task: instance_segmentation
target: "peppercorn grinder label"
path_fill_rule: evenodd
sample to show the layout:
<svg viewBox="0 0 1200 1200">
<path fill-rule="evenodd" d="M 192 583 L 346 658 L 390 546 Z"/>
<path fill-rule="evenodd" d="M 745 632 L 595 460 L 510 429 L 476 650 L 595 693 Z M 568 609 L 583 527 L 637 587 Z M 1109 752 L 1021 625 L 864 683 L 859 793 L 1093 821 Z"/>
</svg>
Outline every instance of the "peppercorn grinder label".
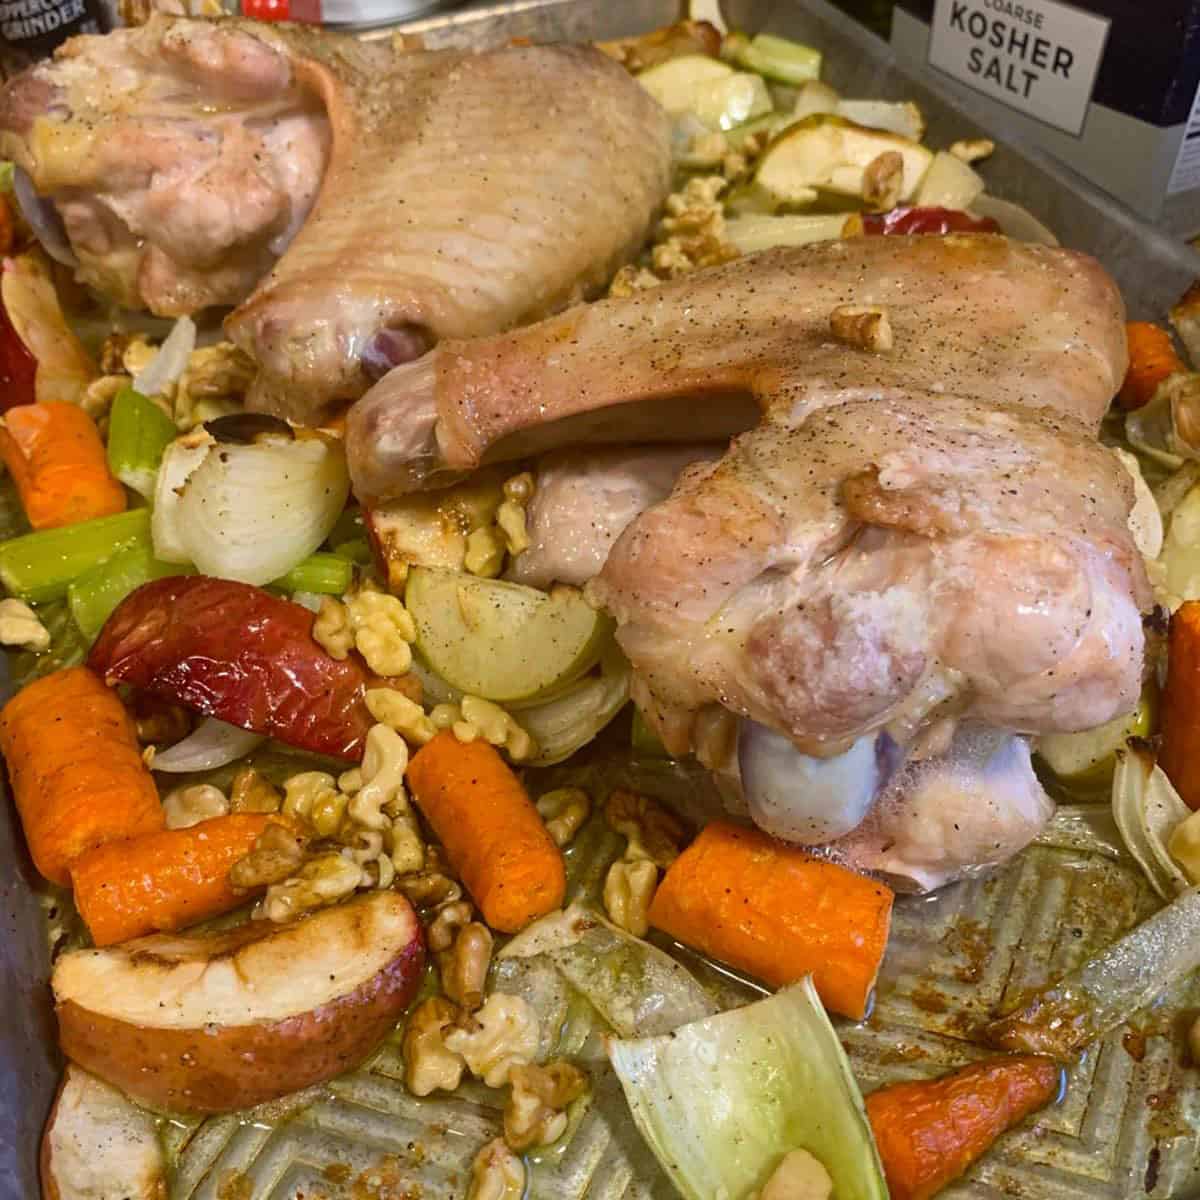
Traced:
<svg viewBox="0 0 1200 1200">
<path fill-rule="evenodd" d="M 1076 137 L 1081 133 L 1111 22 L 1056 0 L 935 0 L 928 57 L 931 65 L 980 93 Z"/>
</svg>

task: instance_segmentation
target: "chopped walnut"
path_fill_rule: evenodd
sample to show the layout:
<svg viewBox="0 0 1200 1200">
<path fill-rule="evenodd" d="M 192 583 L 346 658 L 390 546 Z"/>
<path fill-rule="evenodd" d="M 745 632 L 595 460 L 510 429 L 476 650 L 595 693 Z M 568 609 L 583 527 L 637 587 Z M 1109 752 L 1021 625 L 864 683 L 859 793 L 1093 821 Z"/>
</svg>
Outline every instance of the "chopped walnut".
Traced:
<svg viewBox="0 0 1200 1200">
<path fill-rule="evenodd" d="M 284 814 L 308 826 L 319 837 L 327 838 L 335 836 L 341 826 L 349 799 L 338 790 L 334 777 L 326 772 L 310 771 L 294 775 L 285 781 L 283 809 Z"/>
<path fill-rule="evenodd" d="M 539 797 L 536 806 L 546 825 L 547 830 L 560 848 L 569 844 L 590 814 L 591 802 L 587 793 L 581 788 L 567 787 L 552 790 Z"/>
<path fill-rule="evenodd" d="M 171 829 L 187 828 L 213 818 L 224 815 L 230 811 L 229 801 L 221 790 L 207 783 L 176 788 L 167 793 L 163 800 L 163 812 L 166 828 Z"/>
<path fill-rule="evenodd" d="M 460 706 L 462 719 L 453 726 L 456 737 L 461 741 L 472 741 L 477 735 L 493 745 L 504 749 L 515 763 L 533 758 L 537 751 L 536 743 L 526 730 L 522 728 L 512 716 L 497 704 L 479 697 L 467 695 L 463 697 Z M 469 726 L 460 734 L 460 726 Z"/>
<path fill-rule="evenodd" d="M 105 337 L 101 345 L 98 357 L 98 364 L 102 374 L 112 376 L 132 373 L 127 370 L 124 359 L 125 353 L 133 343 L 140 341 L 144 344 L 146 340 L 145 335 L 141 333 L 112 332 Z"/>
<path fill-rule="evenodd" d="M 405 875 L 421 871 L 426 861 L 426 849 L 412 814 L 406 813 L 398 816 L 392 821 L 388 851 L 396 874 Z"/>
<path fill-rule="evenodd" d="M 403 783 L 409 757 L 407 744 L 401 736 L 386 725 L 376 724 L 368 731 L 362 767 L 362 786 L 348 802 L 348 816 L 360 825 L 378 832 L 390 828 L 390 817 L 407 811 L 408 803 Z"/>
<path fill-rule="evenodd" d="M 644 937 L 649 927 L 648 913 L 658 882 L 658 868 L 650 859 L 639 859 L 634 861 L 620 861 L 612 864 L 606 876 L 603 892 L 605 909 L 613 923 L 636 937 Z"/>
<path fill-rule="evenodd" d="M 174 416 L 180 428 L 191 428 L 201 422 L 234 410 L 254 379 L 257 369 L 252 359 L 231 342 L 225 341 L 193 350 L 174 390 Z"/>
<path fill-rule="evenodd" d="M 117 394 L 132 383 L 126 374 L 101 375 L 88 383 L 79 401 L 81 408 L 99 424 L 106 420 Z"/>
<path fill-rule="evenodd" d="M 354 645 L 374 673 L 383 677 L 403 675 L 412 667 L 411 643 L 416 640 L 416 625 L 399 598 L 389 593 L 363 588 L 347 598 L 344 605 L 354 636 Z"/>
<path fill-rule="evenodd" d="M 504 1138 L 510 1148 L 518 1152 L 552 1144 L 562 1136 L 567 1126 L 566 1107 L 587 1091 L 588 1077 L 574 1065 L 557 1059 L 541 1067 L 533 1065 L 513 1067 L 509 1074 L 511 1090 L 504 1112 Z"/>
<path fill-rule="evenodd" d="M 235 812 L 260 813 L 274 813 L 280 810 L 282 802 L 280 792 L 261 774 L 252 766 L 247 765 L 239 769 L 232 782 L 230 794 L 230 811 Z"/>
<path fill-rule="evenodd" d="M 638 292 L 659 286 L 664 281 L 647 268 L 632 263 L 621 268 L 614 277 L 609 287 L 608 296 L 615 298 L 626 298 Z"/>
<path fill-rule="evenodd" d="M 989 157 L 995 152 L 995 143 L 989 138 L 975 138 L 956 141 L 949 147 L 949 153 L 963 162 L 969 164 Z"/>
<path fill-rule="evenodd" d="M 501 1138 L 496 1138 L 481 1149 L 474 1160 L 466 1200 L 519 1200 L 525 1194 L 526 1172 L 523 1162 L 511 1152 Z"/>
<path fill-rule="evenodd" d="M 448 997 L 469 1012 L 478 1009 L 483 1002 L 484 992 L 494 944 L 491 932 L 480 922 L 470 921 L 458 930 L 451 947 L 438 955 L 438 962 L 443 989 Z"/>
<path fill-rule="evenodd" d="M 847 344 L 870 352 L 883 353 L 891 351 L 893 347 L 893 333 L 887 309 L 882 307 L 861 305 L 843 305 L 835 308 L 830 315 L 830 330 L 834 337 Z"/>
<path fill-rule="evenodd" d="M 537 1017 L 528 1002 L 519 996 L 493 992 L 478 1011 L 472 1015 L 462 1017 L 455 1027 L 447 1032 L 444 1040 L 447 1048 L 462 1055 L 472 1073 L 492 1087 L 499 1087 L 507 1082 L 512 1067 L 532 1063 L 540 1041 Z"/>
<path fill-rule="evenodd" d="M 503 569 L 507 547 L 503 532 L 495 526 L 489 525 L 474 530 L 467 536 L 465 546 L 464 567 L 467 572 L 483 578 L 493 578 L 499 575 Z"/>
<path fill-rule="evenodd" d="M 442 905 L 427 930 L 427 940 L 429 949 L 435 952 L 442 952 L 450 949 L 459 930 L 471 921 L 473 914 L 472 904 L 464 900 L 455 900 Z"/>
<path fill-rule="evenodd" d="M 868 207 L 875 211 L 883 212 L 894 208 L 899 201 L 903 190 L 904 159 L 898 151 L 888 150 L 880 154 L 868 164 L 863 173 L 862 196 Z"/>
<path fill-rule="evenodd" d="M 351 858 L 335 850 L 315 856 L 302 864 L 295 874 L 284 880 L 270 885 L 261 907 L 262 914 L 269 920 L 279 923 L 287 921 L 303 912 L 329 905 L 350 895 L 366 882 L 363 868 Z"/>
<path fill-rule="evenodd" d="M 19 599 L 7 598 L 0 601 L 0 644 L 12 647 L 19 647 L 40 653 L 48 649 L 51 641 L 50 634 L 31 607 Z"/>
<path fill-rule="evenodd" d="M 435 736 L 437 729 L 420 704 L 392 688 L 367 689 L 365 699 L 368 709 L 375 720 L 395 730 L 409 742 L 418 745 L 423 745 Z"/>
<path fill-rule="evenodd" d="M 767 1182 L 760 1195 L 759 1200 L 830 1200 L 834 1193 L 832 1178 L 821 1162 L 807 1150 L 797 1149 L 785 1155 Z"/>
<path fill-rule="evenodd" d="M 502 533 L 507 551 L 511 555 L 516 556 L 528 549 L 530 542 L 527 526 L 526 506 L 533 495 L 535 486 L 531 472 L 523 472 L 506 481 L 503 488 L 505 498 L 497 509 L 496 523 Z"/>
<path fill-rule="evenodd" d="M 646 858 L 665 870 L 678 858 L 685 833 L 683 825 L 674 815 L 650 798 L 624 789 L 616 789 L 610 795 L 605 807 L 606 821 L 614 831 L 623 835 L 629 840 L 624 857 L 628 862 Z"/>
<path fill-rule="evenodd" d="M 340 661 L 346 659 L 355 642 L 354 635 L 348 611 L 340 601 L 325 595 L 321 601 L 321 606 L 312 628 L 313 639 L 335 659 Z"/>
<path fill-rule="evenodd" d="M 463 895 L 461 885 L 444 873 L 434 870 L 426 870 L 411 874 L 403 875 L 397 880 L 397 888 L 417 907 L 423 909 L 433 908 L 460 899 Z"/>
<path fill-rule="evenodd" d="M 458 1010 L 445 998 L 436 996 L 423 1001 L 409 1016 L 405 1026 L 402 1042 L 406 1087 L 413 1094 L 421 1098 L 437 1090 L 454 1091 L 459 1085 L 466 1065 L 462 1055 L 446 1048 L 445 1035 L 452 1028 L 459 1015 Z"/>
<path fill-rule="evenodd" d="M 237 889 L 246 890 L 282 882 L 300 867 L 304 860 L 307 848 L 307 840 L 281 822 L 269 822 L 256 840 L 252 850 L 232 866 L 229 875 L 230 883 Z"/>
</svg>

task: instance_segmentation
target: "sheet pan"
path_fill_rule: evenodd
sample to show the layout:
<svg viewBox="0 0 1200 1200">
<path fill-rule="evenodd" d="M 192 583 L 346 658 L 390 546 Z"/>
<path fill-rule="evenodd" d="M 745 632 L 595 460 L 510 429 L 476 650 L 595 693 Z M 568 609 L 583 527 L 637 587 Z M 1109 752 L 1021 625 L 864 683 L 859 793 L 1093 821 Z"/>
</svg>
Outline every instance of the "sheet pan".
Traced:
<svg viewBox="0 0 1200 1200">
<path fill-rule="evenodd" d="M 1001 873 L 898 905 L 893 942 L 873 1019 L 841 1030 L 864 1086 L 949 1069 L 979 1053 L 967 1039 L 972 1025 L 1014 992 L 1064 970 L 1151 909 L 1154 902 L 1102 819 L 1084 847 L 1065 821 Z M 439 1101 L 414 1102 L 401 1085 L 398 1047 L 389 1043 L 369 1065 L 297 1108 L 173 1125 L 167 1131 L 181 1168 L 173 1195 L 180 1200 L 257 1200 L 325 1196 L 400 1197 L 417 1180 L 424 1200 L 465 1194 L 465 1164 L 498 1124 L 497 1096 L 479 1088 Z M 1067 1102 L 1009 1138 L 949 1197 L 1087 1200 L 1200 1196 L 1200 1070 L 1181 1058 L 1180 1024 L 1200 1008 L 1200 986 L 1188 982 L 1128 1028 L 1091 1049 L 1073 1074 Z M 38 1194 L 35 1152 L 60 1069 L 45 983 L 48 967 L 44 905 L 8 803 L 0 820 L 0 895 L 4 925 L 0 949 L 0 1198 L 30 1200 Z M 1119 280 L 1133 316 L 1158 318 L 1200 271 L 1200 256 L 1150 227 L 1040 152 L 998 139 L 998 153 L 982 168 L 994 193 L 1027 205 L 1069 243 L 1098 255 Z M 724 9 L 731 24 L 795 36 L 824 48 L 829 80 L 845 93 L 917 100 L 927 116 L 934 145 L 989 132 L 980 115 L 951 100 L 934 78 L 915 79 L 897 67 L 887 46 L 820 0 L 729 0 Z M 531 1196 L 560 1200 L 672 1196 L 633 1130 L 611 1078 L 602 1074 L 597 1029 L 569 1017 L 570 1006 L 553 980 L 523 980 L 519 986 L 539 987 L 545 1004 L 561 1004 L 567 1050 L 597 1066 L 596 1098 L 569 1144 L 547 1155 L 534 1172 Z M 679 14 L 671 0 L 524 0 L 515 4 L 454 13 L 409 24 L 433 46 L 483 46 L 518 37 L 546 40 L 610 39 L 668 23 Z M 602 828 L 593 825 L 572 852 L 571 877 L 579 891 L 594 891 L 610 845 Z M 730 1001 L 748 994 L 726 980 L 720 984 Z M 630 766 L 631 782 L 653 788 L 640 768 Z"/>
</svg>

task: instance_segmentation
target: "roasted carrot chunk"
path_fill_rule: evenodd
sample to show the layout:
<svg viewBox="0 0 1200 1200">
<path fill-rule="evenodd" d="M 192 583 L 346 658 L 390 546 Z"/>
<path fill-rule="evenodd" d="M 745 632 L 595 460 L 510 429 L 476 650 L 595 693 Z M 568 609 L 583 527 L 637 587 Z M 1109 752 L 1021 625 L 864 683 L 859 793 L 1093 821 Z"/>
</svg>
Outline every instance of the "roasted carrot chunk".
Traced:
<svg viewBox="0 0 1200 1200">
<path fill-rule="evenodd" d="M 103 843 L 161 830 L 165 821 L 153 779 L 142 759 L 133 723 L 116 694 L 88 669 L 81 667 L 58 671 L 22 689 L 0 710 L 0 750 L 7 762 L 14 797 L 34 863 L 43 876 L 62 887 L 69 883 L 69 867 L 80 855 Z"/>
<path fill-rule="evenodd" d="M 451 732 L 442 732 L 416 753 L 406 775 L 415 801 L 445 849 L 450 862 L 487 921 L 496 930 L 515 933 L 535 919 L 561 906 L 565 893 L 565 869 L 562 855 L 520 781 L 493 747 L 480 739 L 462 744 Z"/>
<path fill-rule="evenodd" d="M 28 520 L 35 530 L 64 526 L 125 511 L 125 491 L 109 470 L 104 444 L 92 418 L 77 405 L 56 401 L 20 405 L 7 411 L 0 426 L 0 456 L 14 479 Z"/>
<path fill-rule="evenodd" d="M 864 1016 L 886 946 L 894 895 L 886 886 L 775 840 L 758 831 L 718 821 L 707 826 L 667 872 L 651 903 L 649 923 L 685 944 L 780 988 L 811 973 L 822 1002 L 832 1011 L 858 1020 Z"/>
<path fill-rule="evenodd" d="M 939 1078 L 895 1085 L 878 1090 L 866 1098 L 866 1108 L 885 1171 L 891 1200 L 927 1200 L 959 1177 L 1006 1131 L 1054 1098 L 1061 1085 L 1061 1070 L 1053 1060 L 1039 1056 L 1003 1056 L 978 1062 Z"/>
<path fill-rule="evenodd" d="M 97 946 L 107 946 L 151 933 L 174 931 L 227 912 L 247 900 L 249 893 L 236 891 L 228 880 L 231 867 L 250 852 L 269 822 L 280 819 L 270 814 L 238 813 L 213 818 L 186 828 L 167 830 L 105 844 L 77 859 L 71 870 L 76 905 Z"/>
<path fill-rule="evenodd" d="M 1129 356 L 1129 366 L 1118 397 L 1119 406 L 1127 410 L 1139 409 L 1152 399 L 1159 385 L 1173 374 L 1188 370 L 1175 350 L 1170 333 L 1162 327 L 1146 322 L 1130 322 L 1126 325 Z"/>
</svg>

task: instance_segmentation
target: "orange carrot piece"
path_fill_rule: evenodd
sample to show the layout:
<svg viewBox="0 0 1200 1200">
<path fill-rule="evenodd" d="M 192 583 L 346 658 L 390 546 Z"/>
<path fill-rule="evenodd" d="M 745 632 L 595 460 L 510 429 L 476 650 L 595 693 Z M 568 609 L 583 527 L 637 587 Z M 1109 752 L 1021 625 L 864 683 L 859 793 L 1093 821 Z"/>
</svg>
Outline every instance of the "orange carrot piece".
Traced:
<svg viewBox="0 0 1200 1200">
<path fill-rule="evenodd" d="M 991 1058 L 938 1078 L 894 1085 L 879 1090 L 866 1097 L 866 1108 L 885 1171 L 891 1200 L 927 1200 L 959 1177 L 1006 1131 L 1051 1101 L 1061 1088 L 1061 1069 L 1051 1058 L 1028 1055 Z"/>
<path fill-rule="evenodd" d="M 838 865 L 814 858 L 759 831 L 723 822 L 710 823 L 668 870 L 655 895 L 649 911 L 650 924 L 688 946 L 780 988 L 810 974 L 825 1007 L 855 1020 L 863 1018 L 887 943 L 894 894 L 885 886 Z"/>
<path fill-rule="evenodd" d="M 1158 761 L 1185 802 L 1193 809 L 1200 809 L 1200 602 L 1190 601 L 1183 604 L 1171 617 L 1168 641 L 1168 673 L 1160 707 L 1161 743 Z"/>
<path fill-rule="evenodd" d="M 80 855 L 103 843 L 161 830 L 165 822 L 153 779 L 142 759 L 133 723 L 117 695 L 86 667 L 76 667 L 56 672 L 20 690 L 0 711 L 0 750 L 7 761 L 13 794 L 33 860 L 42 876 L 63 887 L 69 883 L 69 867 Z"/>
<path fill-rule="evenodd" d="M 1188 369 L 1175 350 L 1170 333 L 1162 327 L 1146 322 L 1129 322 L 1126 327 L 1129 357 L 1129 366 L 1118 396 L 1119 405 L 1126 410 L 1141 408 L 1152 399 L 1159 385 L 1170 376 Z"/>
<path fill-rule="evenodd" d="M 250 851 L 269 822 L 280 819 L 272 814 L 239 813 L 216 817 L 186 828 L 158 832 L 103 845 L 77 859 L 71 870 L 75 902 L 97 946 L 107 946 L 151 933 L 174 931 L 224 913 L 245 902 L 250 893 L 233 889 L 229 879 L 230 868 Z"/>
<path fill-rule="evenodd" d="M 444 848 L 451 863 L 490 926 L 504 932 L 517 932 L 535 919 L 561 906 L 565 893 L 565 869 L 562 855 L 518 778 L 493 747 L 481 739 L 462 744 L 451 732 L 442 732 L 415 754 L 406 773 L 415 800 Z"/>
<path fill-rule="evenodd" d="M 26 515 L 35 530 L 54 528 L 121 512 L 126 508 L 125 491 L 109 470 L 104 444 L 92 418 L 75 404 L 57 401 L 22 405 L 9 409 L 0 425 L 0 456 L 15 480 Z"/>
</svg>

